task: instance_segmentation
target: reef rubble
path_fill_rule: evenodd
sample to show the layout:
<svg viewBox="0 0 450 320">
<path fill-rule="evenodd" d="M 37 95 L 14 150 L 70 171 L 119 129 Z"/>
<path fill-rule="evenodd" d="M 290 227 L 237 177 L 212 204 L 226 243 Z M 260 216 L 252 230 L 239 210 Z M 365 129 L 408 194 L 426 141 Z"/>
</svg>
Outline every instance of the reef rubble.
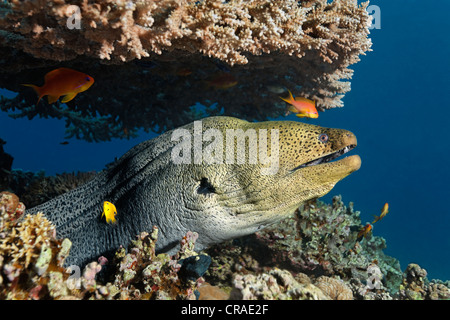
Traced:
<svg viewBox="0 0 450 320">
<path fill-rule="evenodd" d="M 56 239 L 56 229 L 42 214 L 26 215 L 25 207 L 13 193 L 0 192 L 0 299 L 28 299 L 32 300 L 53 299 L 116 299 L 137 300 L 146 299 L 167 300 L 178 299 L 223 300 L 229 299 L 260 300 L 433 300 L 450 299 L 450 287 L 441 281 L 427 279 L 427 272 L 415 264 L 410 264 L 403 273 L 397 260 L 384 254 L 385 242 L 374 236 L 359 242 L 355 237 L 355 227 L 361 227 L 359 212 L 353 210 L 353 205 L 345 206 L 340 196 L 334 197 L 332 205 L 318 201 L 301 206 L 293 217 L 258 233 L 221 244 L 202 252 L 196 252 L 194 248 L 198 235 L 189 231 L 180 242 L 180 250 L 173 256 L 155 252 L 155 246 L 158 236 L 158 228 L 139 234 L 128 248 L 119 247 L 110 262 L 104 256 L 90 263 L 82 270 L 74 266 L 65 266 L 64 262 L 72 245 L 69 239 Z"/>
</svg>

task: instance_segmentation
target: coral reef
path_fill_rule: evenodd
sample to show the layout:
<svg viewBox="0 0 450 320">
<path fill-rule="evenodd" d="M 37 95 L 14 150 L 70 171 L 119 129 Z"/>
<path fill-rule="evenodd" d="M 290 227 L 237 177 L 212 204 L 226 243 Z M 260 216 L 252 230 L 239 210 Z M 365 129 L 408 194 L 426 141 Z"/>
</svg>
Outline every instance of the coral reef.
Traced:
<svg viewBox="0 0 450 320">
<path fill-rule="evenodd" d="M 323 292 L 329 297 L 333 300 L 353 300 L 353 294 L 351 289 L 341 280 L 324 276 L 320 276 L 316 281 L 315 285 Z"/>
<path fill-rule="evenodd" d="M 215 274 L 215 281 L 229 280 L 231 272 L 220 267 L 227 264 L 232 266 L 237 265 L 244 266 L 246 270 L 260 271 L 261 265 L 268 266 L 279 266 L 295 272 L 301 272 L 314 277 L 326 276 L 333 277 L 338 277 L 346 281 L 353 279 L 359 279 L 364 282 L 371 277 L 370 272 L 375 266 L 381 270 L 380 281 L 388 288 L 396 289 L 402 280 L 402 272 L 397 260 L 384 254 L 382 250 L 386 247 L 384 240 L 378 237 L 374 237 L 358 242 L 356 236 L 361 224 L 359 213 L 354 211 L 352 202 L 347 208 L 343 203 L 340 196 L 335 196 L 332 205 L 328 205 L 321 202 L 310 203 L 298 209 L 295 216 L 246 238 L 246 243 L 242 247 L 234 245 L 230 247 L 214 248 L 208 251 L 213 258 L 212 269 L 219 269 Z M 216 253 L 220 250 L 223 254 L 215 260 Z"/>
<path fill-rule="evenodd" d="M 56 174 L 55 176 L 46 176 L 44 171 L 33 172 L 15 169 L 8 172 L 5 177 L 6 185 L 4 189 L 8 189 L 18 195 L 23 202 L 30 208 L 34 207 L 60 195 L 76 188 L 87 182 L 95 176 L 96 172 L 76 172 Z"/>
<path fill-rule="evenodd" d="M 18 196 L 10 192 L 6 191 L 2 191 L 0 194 L 0 212 L 1 226 L 6 228 L 6 223 L 10 224 L 15 222 L 22 216 L 25 211 L 25 205 L 20 201 Z"/>
<path fill-rule="evenodd" d="M 14 98 L 0 98 L 0 110 L 12 112 L 11 116 L 33 118 L 37 116 L 65 119 L 67 136 L 92 141 L 104 141 L 113 138 L 128 138 L 136 135 L 138 130 L 162 132 L 201 118 L 207 115 L 227 115 L 252 120 L 265 120 L 283 115 L 287 106 L 278 97 L 289 89 L 295 94 L 316 100 L 319 111 L 342 106 L 342 98 L 350 89 L 350 80 L 353 72 L 349 66 L 359 61 L 361 55 L 370 50 L 371 42 L 368 37 L 371 18 L 366 10 L 367 2 L 359 5 L 354 0 L 324 0 L 282 1 L 275 3 L 269 0 L 195 1 L 152 0 L 142 1 L 60 1 L 26 1 L 11 0 L 0 4 L 0 50 L 2 54 L 0 86 L 18 93 Z M 44 100 L 37 105 L 35 93 L 19 84 L 26 83 L 42 83 L 44 74 L 62 65 L 88 73 L 96 80 L 94 86 L 65 105 L 58 103 L 49 106 Z M 238 84 L 224 89 L 208 86 L 212 79 L 222 74 L 231 74 Z M 80 10 L 80 28 L 68 29 L 68 21 L 72 20 L 75 8 Z"/>
<path fill-rule="evenodd" d="M 443 300 L 441 299 L 450 300 L 450 291 L 449 287 L 441 283 L 434 281 L 430 281 L 426 278 L 427 274 L 426 270 L 422 269 L 418 264 L 409 264 L 406 269 L 398 294 L 398 299 L 403 300 Z"/>
<path fill-rule="evenodd" d="M 306 300 L 328 300 L 329 298 L 326 294 L 317 287 L 312 285 L 309 283 L 304 284 L 296 280 L 289 271 L 274 268 L 267 273 L 263 273 L 256 276 L 252 274 L 244 275 L 236 275 L 234 278 L 234 286 L 235 290 L 231 295 L 231 299 L 258 300 L 289 300 L 293 299 Z"/>
<path fill-rule="evenodd" d="M 359 258 L 346 259 L 345 250 L 340 250 L 341 255 L 331 252 L 342 245 L 336 246 L 332 236 L 339 236 L 342 228 L 347 230 L 347 239 L 357 232 L 349 229 L 350 221 L 357 223 L 359 213 L 344 206 L 340 197 L 335 197 L 332 206 L 321 203 L 309 204 L 297 212 L 295 223 L 291 219 L 255 236 L 249 236 L 222 244 L 200 253 L 194 251 L 198 233 L 188 232 L 180 241 L 180 250 L 173 256 L 155 252 L 155 244 L 158 238 L 158 228 L 139 234 L 128 249 L 119 247 L 110 262 L 104 256 L 86 265 L 82 272 L 77 266 L 64 267 L 64 262 L 70 251 L 72 244 L 69 239 L 55 239 L 56 229 L 41 213 L 23 216 L 24 207 L 17 196 L 9 192 L 0 192 L 0 299 L 156 299 L 160 300 L 183 299 L 215 300 L 222 299 L 271 300 L 349 300 L 356 299 L 385 300 L 450 299 L 450 287 L 436 280 L 429 281 L 425 270 L 414 264 L 410 264 L 400 278 L 390 282 L 388 275 L 397 272 L 397 261 L 382 254 L 385 244 L 368 245 L 351 242 L 344 245 L 353 247 L 353 254 Z M 319 223 L 325 214 L 332 214 L 337 212 L 345 218 L 338 220 L 343 226 L 328 220 L 335 228 L 335 233 L 329 234 L 329 230 Z M 311 231 L 309 241 L 318 242 L 309 247 L 297 236 L 305 236 L 306 226 L 302 218 L 306 214 L 317 228 Z M 317 249 L 323 244 L 315 234 L 322 231 L 322 239 L 328 238 L 330 249 Z M 287 254 L 288 249 L 298 254 L 299 247 L 309 249 L 297 259 Z M 294 233 L 290 235 L 285 233 L 289 224 L 294 225 Z M 386 267 L 395 261 L 391 269 Z M 294 244 L 290 238 L 296 239 Z"/>
<path fill-rule="evenodd" d="M 96 173 L 93 171 L 89 172 L 74 172 L 57 174 L 54 176 L 46 176 L 42 174 L 34 177 L 28 184 L 24 184 L 21 186 L 26 186 L 21 193 L 17 192 L 24 203 L 30 208 L 38 205 L 76 188 L 84 184 L 93 178 Z M 15 189 L 12 185 L 11 189 Z"/>
<path fill-rule="evenodd" d="M 67 249 L 71 247 L 67 243 L 68 240 L 62 241 L 55 239 L 56 230 L 46 218 L 41 214 L 33 216 L 27 215 L 24 220 L 16 225 L 13 221 L 7 220 L 3 220 L 0 241 L 0 299 L 34 299 L 39 298 L 47 294 L 47 290 L 51 290 L 55 280 L 55 276 L 56 272 L 64 272 L 62 264 L 68 253 Z M 2 205 L 2 218 L 6 208 Z M 53 266 L 49 269 L 50 264 Z"/>
<path fill-rule="evenodd" d="M 306 277 L 330 299 L 393 299 L 393 295 L 398 291 L 403 278 L 399 263 L 396 259 L 385 255 L 382 250 L 386 248 L 385 240 L 375 236 L 358 242 L 356 236 L 361 225 L 358 211 L 354 211 L 352 202 L 347 208 L 343 203 L 340 196 L 335 196 L 330 206 L 319 201 L 308 203 L 300 208 L 293 217 L 250 236 L 209 249 L 208 253 L 212 258 L 212 264 L 205 277 L 210 284 L 225 288 L 230 287 L 237 274 L 242 275 L 253 275 L 251 282 L 262 282 L 256 275 L 266 273 L 274 268 L 282 268 L 295 276 L 302 274 Z M 284 294 L 289 291 L 282 285 Z M 344 288 L 341 294 L 336 288 Z M 276 288 L 280 285 L 274 282 Z"/>
<path fill-rule="evenodd" d="M 242 275 L 236 274 L 233 281 L 234 288 L 231 294 L 231 299 L 258 300 L 319 300 L 353 300 L 353 295 L 351 289 L 341 280 L 324 276 L 317 278 L 313 283 L 309 277 L 303 273 L 299 273 L 294 277 L 288 270 L 281 270 L 275 267 L 266 273 L 261 273 L 257 275 L 251 274 Z"/>
<path fill-rule="evenodd" d="M 450 292 L 450 286 L 435 280 L 428 282 L 425 271 L 416 265 L 409 265 L 405 273 L 401 271 L 399 261 L 382 253 L 386 245 L 385 239 L 375 236 L 357 242 L 356 236 L 362 225 L 358 211 L 354 211 L 352 202 L 346 208 L 340 196 L 335 196 L 331 204 L 326 204 L 319 201 L 307 203 L 298 210 L 293 218 L 287 219 L 254 235 L 235 240 L 209 249 L 208 253 L 212 258 L 212 263 L 204 278 L 210 285 L 227 290 L 232 290 L 231 298 L 258 299 L 330 299 L 336 300 L 347 299 L 367 300 L 418 299 L 448 299 Z M 311 285 L 308 289 L 304 288 L 305 283 Z"/>
<path fill-rule="evenodd" d="M 198 272 L 189 272 L 189 277 L 183 277 L 183 268 L 187 265 L 185 261 L 190 258 L 202 258 L 193 249 L 197 235 L 189 232 L 182 240 L 180 251 L 173 257 L 166 254 L 155 254 L 155 242 L 157 238 L 158 230 L 155 226 L 151 234 L 143 232 L 133 242 L 128 252 L 123 248 L 118 249 L 112 262 L 108 263 L 104 257 L 100 257 L 98 262 L 91 262 L 85 268 L 82 274 L 77 266 L 64 267 L 64 262 L 69 253 L 72 244 L 69 239 L 55 239 L 56 231 L 53 225 L 40 213 L 34 216 L 28 215 L 21 221 L 17 222 L 9 218 L 12 212 L 16 212 L 20 208 L 17 196 L 3 192 L 0 204 L 2 220 L 0 238 L 0 299 L 165 299 L 198 299 L 197 287 L 203 283 L 202 275 L 209 264 L 202 262 L 199 266 L 191 262 L 190 268 Z M 104 283 L 98 280 L 103 271 L 113 274 L 113 281 Z M 17 202 L 17 208 L 13 207 Z"/>
<path fill-rule="evenodd" d="M 203 281 L 201 272 L 196 277 L 187 279 L 182 275 L 184 266 L 182 260 L 191 257 L 197 258 L 202 257 L 193 251 L 193 249 L 197 235 L 193 233 L 188 233 L 181 241 L 181 248 L 179 252 L 172 257 L 166 254 L 155 254 L 155 243 L 157 239 L 158 230 L 155 226 L 151 234 L 144 232 L 139 235 L 138 239 L 134 241 L 128 254 L 123 247 L 117 251 L 114 259 L 116 267 L 115 279 L 109 289 L 111 298 L 117 295 L 120 299 L 156 299 L 160 300 L 181 299 L 197 299 L 196 289 Z M 111 288 L 114 288 L 115 292 L 111 292 Z"/>
</svg>

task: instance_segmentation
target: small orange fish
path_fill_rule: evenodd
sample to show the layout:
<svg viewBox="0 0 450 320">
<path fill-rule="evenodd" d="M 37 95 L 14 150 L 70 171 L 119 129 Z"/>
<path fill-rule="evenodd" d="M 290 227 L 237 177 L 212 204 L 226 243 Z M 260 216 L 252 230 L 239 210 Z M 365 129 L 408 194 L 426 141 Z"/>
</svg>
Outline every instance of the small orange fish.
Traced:
<svg viewBox="0 0 450 320">
<path fill-rule="evenodd" d="M 372 230 L 372 225 L 368 223 L 363 227 L 361 228 L 357 235 L 357 241 L 361 241 L 363 237 L 366 238 L 368 237 Z"/>
<path fill-rule="evenodd" d="M 383 219 L 389 211 L 388 212 L 389 207 L 388 203 L 385 203 L 381 211 L 381 212 L 380 216 L 375 216 L 374 214 L 374 218 L 375 218 L 373 222 L 372 223 L 372 224 Z"/>
<path fill-rule="evenodd" d="M 106 222 L 109 223 L 115 224 L 116 222 L 115 216 L 117 213 L 117 211 L 115 205 L 110 202 L 106 201 L 104 201 L 103 206 L 103 212 L 101 217 L 105 216 Z"/>
<path fill-rule="evenodd" d="M 217 75 L 210 80 L 207 81 L 208 86 L 214 87 L 216 89 L 226 89 L 230 88 L 234 86 L 238 83 L 237 79 L 232 75 L 229 73 L 225 73 Z"/>
<path fill-rule="evenodd" d="M 284 98 L 280 97 L 280 98 L 291 105 L 288 107 L 288 111 L 296 113 L 296 116 L 301 118 L 305 117 L 314 118 L 318 118 L 318 113 L 315 105 L 315 101 L 307 99 L 307 98 L 298 97 L 294 98 L 291 92 L 288 90 L 289 94 L 289 98 Z"/>
<path fill-rule="evenodd" d="M 91 87 L 95 80 L 90 76 L 84 73 L 67 68 L 58 68 L 46 74 L 44 79 L 45 81 L 44 85 L 41 87 L 31 84 L 24 84 L 22 85 L 31 87 L 35 90 L 39 97 L 37 105 L 43 96 L 48 95 L 48 103 L 51 104 L 57 101 L 62 96 L 64 96 L 61 102 L 64 103 L 71 101 L 78 93 L 85 91 Z"/>
<path fill-rule="evenodd" d="M 191 74 L 192 74 L 192 70 L 188 68 L 183 68 L 179 70 L 178 70 L 176 74 L 179 76 L 187 76 Z"/>
</svg>

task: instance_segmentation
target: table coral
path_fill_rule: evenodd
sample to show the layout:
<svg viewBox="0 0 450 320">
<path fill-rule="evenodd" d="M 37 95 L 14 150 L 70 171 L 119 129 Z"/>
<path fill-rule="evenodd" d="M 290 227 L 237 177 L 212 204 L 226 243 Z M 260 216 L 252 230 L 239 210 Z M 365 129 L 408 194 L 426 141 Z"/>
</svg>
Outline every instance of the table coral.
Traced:
<svg viewBox="0 0 450 320">
<path fill-rule="evenodd" d="M 371 18 L 366 10 L 368 3 L 359 4 L 352 0 L 311 0 L 274 2 L 270 0 L 194 1 L 183 0 L 101 1 L 27 1 L 10 0 L 2 3 L 0 14 L 0 52 L 3 58 L 0 64 L 2 71 L 0 86 L 19 93 L 13 98 L 1 97 L 0 106 L 3 111 L 16 112 L 11 116 L 32 118 L 38 115 L 66 120 L 67 136 L 93 141 L 105 141 L 114 138 L 134 137 L 139 129 L 162 132 L 209 115 L 227 115 L 259 121 L 284 114 L 286 106 L 277 96 L 289 89 L 297 95 L 316 100 L 319 111 L 343 106 L 342 98 L 350 89 L 350 79 L 353 73 L 349 66 L 359 61 L 361 55 L 370 50 L 371 41 L 368 37 Z M 42 101 L 37 107 L 35 93 L 22 87 L 21 83 L 40 83 L 47 72 L 62 66 L 73 68 L 90 74 L 96 81 L 92 87 L 69 103 L 67 108 L 59 104 L 49 105 Z M 208 81 L 221 72 L 231 73 L 238 83 L 229 89 L 215 89 L 207 86 Z M 76 17 L 79 9 L 80 28 L 68 28 L 68 20 Z M 204 111 L 194 107 L 198 101 L 204 106 Z"/>
<path fill-rule="evenodd" d="M 303 58 L 309 50 L 317 50 L 317 56 L 328 63 L 340 59 L 355 62 L 357 55 L 367 50 L 370 44 L 366 39 L 370 20 L 365 10 L 367 3 L 359 7 L 354 0 L 339 0 L 329 4 L 326 0 L 310 1 L 281 1 L 276 3 L 267 0 L 197 1 L 182 0 L 106 1 L 72 1 L 68 3 L 61 1 L 27 1 L 11 0 L 2 5 L 0 24 L 2 28 L 3 44 L 10 44 L 14 41 L 13 47 L 23 50 L 40 59 L 59 60 L 71 60 L 82 54 L 103 59 L 125 61 L 149 56 L 154 53 L 161 54 L 165 51 L 183 50 L 189 53 L 198 52 L 225 61 L 231 65 L 249 63 L 245 53 L 256 55 L 278 51 Z M 68 19 L 75 18 L 78 10 L 82 26 L 71 28 Z"/>
</svg>

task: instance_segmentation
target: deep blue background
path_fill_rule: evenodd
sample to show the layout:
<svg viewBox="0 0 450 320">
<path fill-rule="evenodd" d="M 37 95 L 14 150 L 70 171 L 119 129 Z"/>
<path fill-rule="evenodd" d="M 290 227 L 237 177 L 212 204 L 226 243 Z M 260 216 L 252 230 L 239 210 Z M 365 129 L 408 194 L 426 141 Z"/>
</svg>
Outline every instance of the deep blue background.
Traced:
<svg viewBox="0 0 450 320">
<path fill-rule="evenodd" d="M 450 82 L 450 1 L 443 0 L 421 1 L 405 0 L 370 2 L 381 7 L 381 29 L 372 29 L 373 51 L 361 57 L 362 61 L 351 67 L 355 72 L 352 82 L 352 90 L 344 99 L 345 107 L 331 110 L 321 114 L 319 118 L 308 122 L 324 126 L 346 128 L 358 136 L 358 148 L 351 152 L 361 155 L 362 168 L 340 183 L 324 199 L 329 200 L 334 194 L 342 194 L 345 204 L 353 200 L 356 210 L 360 210 L 363 222 L 372 222 L 372 215 L 378 215 L 384 203 L 389 202 L 390 212 L 386 218 L 374 225 L 374 234 L 386 238 L 388 247 L 385 252 L 399 259 L 403 270 L 411 262 L 417 263 L 427 270 L 430 278 L 450 279 L 450 238 L 449 234 L 450 218 L 449 210 L 450 190 L 449 150 Z M 12 120 L 4 113 L 0 113 L 0 137 L 7 141 L 4 149 L 15 157 L 13 167 L 34 171 L 44 169 L 49 174 L 75 171 L 101 170 L 105 164 L 119 157 L 131 147 L 156 135 L 142 133 L 137 139 L 121 140 L 97 144 L 71 139 L 69 145 L 59 145 L 64 139 L 64 121 L 42 119 L 26 120 Z M 291 116 L 287 119 L 301 121 L 295 117 Z"/>
</svg>

